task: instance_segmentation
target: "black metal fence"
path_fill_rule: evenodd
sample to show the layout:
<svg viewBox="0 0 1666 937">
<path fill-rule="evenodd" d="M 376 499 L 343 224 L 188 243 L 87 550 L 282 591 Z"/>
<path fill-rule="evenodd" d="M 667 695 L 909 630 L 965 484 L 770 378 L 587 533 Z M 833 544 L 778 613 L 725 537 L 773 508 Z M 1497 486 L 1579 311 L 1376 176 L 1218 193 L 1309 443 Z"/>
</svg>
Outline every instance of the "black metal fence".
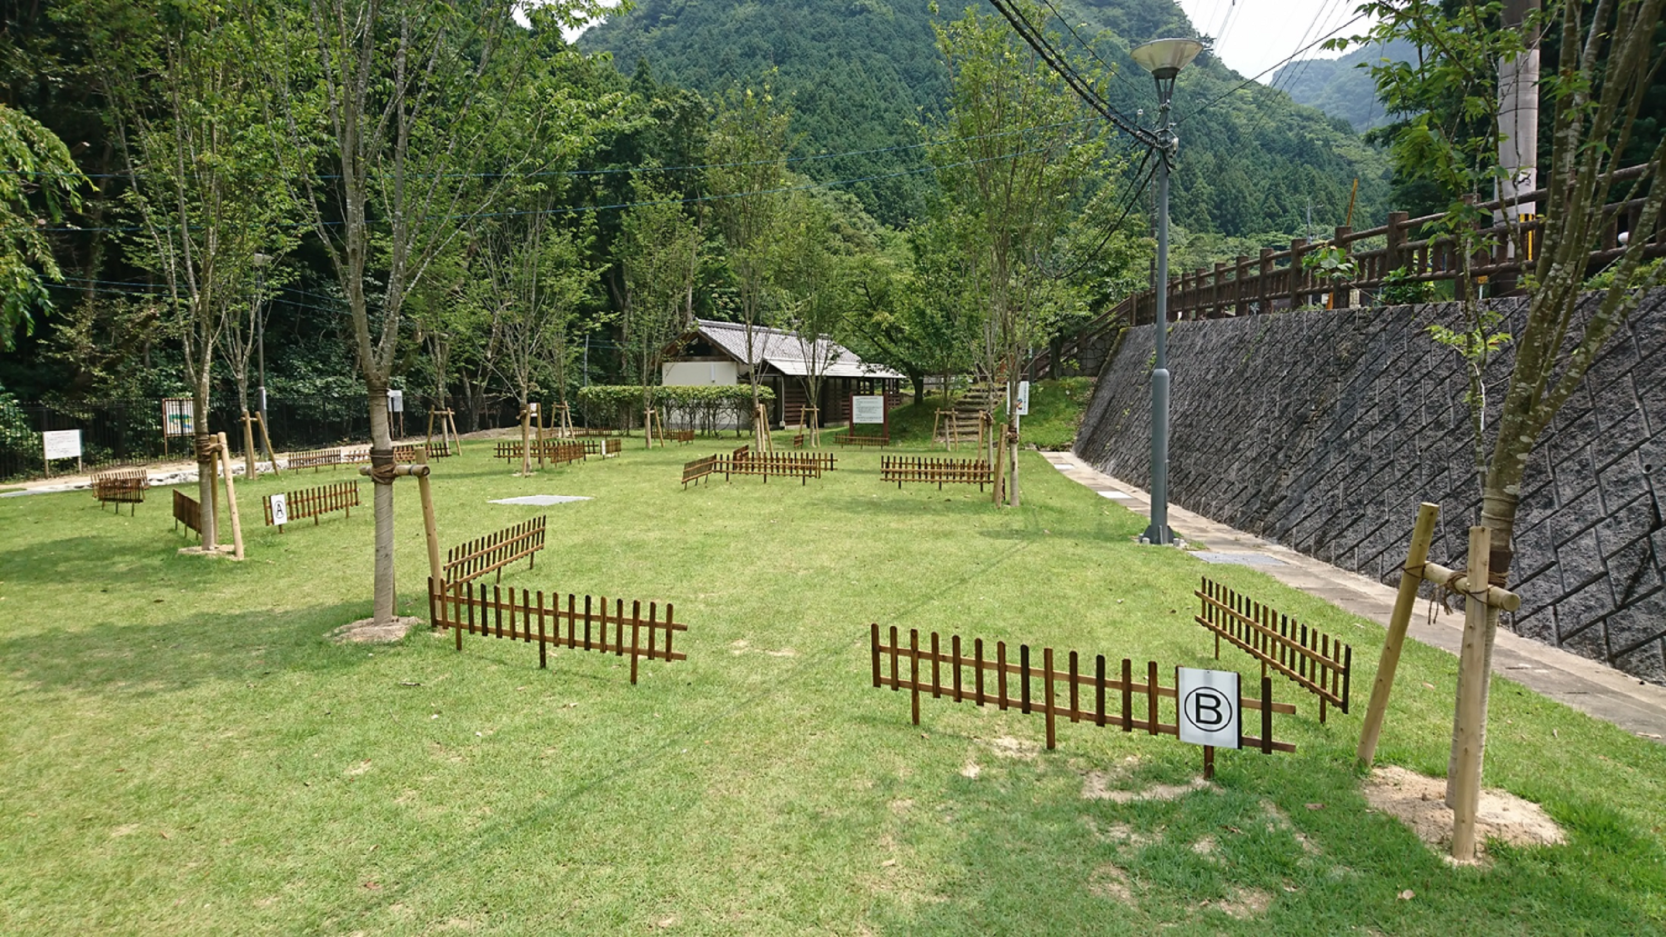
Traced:
<svg viewBox="0 0 1666 937">
<path fill-rule="evenodd" d="M 83 463 L 88 467 L 189 457 L 192 441 L 183 437 L 162 438 L 162 402 L 158 399 L 116 399 L 95 401 L 8 404 L 0 400 L 0 479 L 9 480 L 41 476 L 44 472 L 41 431 L 79 429 L 82 433 Z M 368 402 L 363 395 L 328 397 L 268 398 L 267 421 L 272 444 L 280 452 L 348 443 L 363 443 L 369 440 Z M 234 399 L 215 399 L 210 402 L 209 430 L 225 433 L 232 447 L 240 452 L 243 438 L 241 412 Z M 429 402 L 406 395 L 403 414 L 393 414 L 395 435 L 421 436 L 427 429 Z M 490 428 L 515 423 L 519 409 L 514 399 L 494 398 L 480 411 L 479 427 Z M 74 468 L 59 462 L 53 466 L 54 473 Z"/>
</svg>

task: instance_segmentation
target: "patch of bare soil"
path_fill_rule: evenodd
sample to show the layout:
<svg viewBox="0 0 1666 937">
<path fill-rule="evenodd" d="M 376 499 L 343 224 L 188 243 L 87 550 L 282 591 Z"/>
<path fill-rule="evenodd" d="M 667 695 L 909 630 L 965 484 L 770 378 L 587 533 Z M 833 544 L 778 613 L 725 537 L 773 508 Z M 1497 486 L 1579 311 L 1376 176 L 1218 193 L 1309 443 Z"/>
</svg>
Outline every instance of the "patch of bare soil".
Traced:
<svg viewBox="0 0 1666 937">
<path fill-rule="evenodd" d="M 384 625 L 378 625 L 373 618 L 362 619 L 348 624 L 336 629 L 330 633 L 329 638 L 337 644 L 350 643 L 392 643 L 403 639 L 409 631 L 423 624 L 425 619 L 412 616 L 399 616 Z"/>
<path fill-rule="evenodd" d="M 1265 913 L 1270 906 L 1272 897 L 1269 893 L 1258 889 L 1234 889 L 1228 898 L 1204 903 L 1204 907 L 1216 909 L 1236 919 L 1248 919 Z"/>
<path fill-rule="evenodd" d="M 1019 759 L 1032 759 L 1038 756 L 1040 749 L 1040 743 L 1029 740 L 1023 740 L 1007 736 L 991 739 L 988 743 L 994 754 L 999 757 Z"/>
<path fill-rule="evenodd" d="M 1095 869 L 1088 882 L 1088 891 L 1095 896 L 1131 906 L 1135 904 L 1134 897 L 1125 870 L 1113 864 L 1104 864 Z"/>
<path fill-rule="evenodd" d="M 1082 798 L 1089 800 L 1108 800 L 1115 803 L 1127 803 L 1152 800 L 1173 800 L 1195 791 L 1209 788 L 1210 784 L 1199 777 L 1183 785 L 1154 784 L 1139 790 L 1114 789 L 1110 785 L 1115 776 L 1100 772 L 1089 772 L 1084 776 Z"/>
<path fill-rule="evenodd" d="M 1375 769 L 1365 784 L 1363 793 L 1371 807 L 1395 817 L 1407 825 L 1427 844 L 1439 848 L 1450 844 L 1454 812 L 1444 804 L 1446 783 L 1444 779 L 1428 777 L 1399 767 L 1388 766 Z M 1516 846 L 1559 845 L 1566 842 L 1564 831 L 1538 805 L 1505 791 L 1494 789 L 1482 789 L 1477 816 L 1477 840 L 1484 843 L 1488 839 L 1497 839 Z"/>
</svg>

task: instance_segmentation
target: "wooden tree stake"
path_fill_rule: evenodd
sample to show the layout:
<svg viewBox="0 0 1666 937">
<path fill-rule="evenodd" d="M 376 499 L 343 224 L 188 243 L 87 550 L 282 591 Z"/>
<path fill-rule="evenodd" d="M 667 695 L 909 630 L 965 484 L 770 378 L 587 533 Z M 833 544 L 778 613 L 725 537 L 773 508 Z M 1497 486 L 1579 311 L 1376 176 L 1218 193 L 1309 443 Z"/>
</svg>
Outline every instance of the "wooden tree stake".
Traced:
<svg viewBox="0 0 1666 937">
<path fill-rule="evenodd" d="M 1459 689 L 1455 714 L 1453 759 L 1456 769 L 1450 789 L 1454 819 L 1452 856 L 1459 861 L 1473 860 L 1475 851 L 1475 827 L 1481 779 L 1482 732 L 1486 717 L 1483 689 L 1486 681 L 1485 641 L 1490 608 L 1484 591 L 1466 592 L 1465 626 L 1460 659 Z M 1469 528 L 1469 553 L 1466 573 L 1469 583 L 1480 583 L 1480 590 L 1485 590 L 1489 572 L 1491 535 L 1488 528 L 1477 526 Z"/>
<path fill-rule="evenodd" d="M 1391 616 L 1357 750 L 1357 759 L 1361 765 L 1368 766 L 1373 762 L 1399 660 L 1419 589 L 1424 579 L 1424 568 L 1439 510 L 1437 505 L 1424 502 L 1419 508 L 1394 607 Z"/>
<path fill-rule="evenodd" d="M 280 472 L 275 452 L 271 443 L 263 413 L 256 411 L 255 416 L 260 426 L 261 435 L 274 476 L 278 476 Z"/>
<path fill-rule="evenodd" d="M 216 435 L 220 446 L 221 463 L 224 469 L 226 496 L 233 535 L 235 560 L 243 560 L 245 555 L 243 539 L 241 531 L 239 511 L 235 493 L 231 460 L 226 436 L 223 432 Z"/>
<path fill-rule="evenodd" d="M 442 585 L 442 592 L 444 580 L 440 557 L 435 510 L 432 497 L 428 471 L 417 475 L 421 505 L 424 519 L 424 525 L 431 580 Z M 419 464 L 427 465 L 427 452 L 425 447 L 416 454 Z"/>
</svg>

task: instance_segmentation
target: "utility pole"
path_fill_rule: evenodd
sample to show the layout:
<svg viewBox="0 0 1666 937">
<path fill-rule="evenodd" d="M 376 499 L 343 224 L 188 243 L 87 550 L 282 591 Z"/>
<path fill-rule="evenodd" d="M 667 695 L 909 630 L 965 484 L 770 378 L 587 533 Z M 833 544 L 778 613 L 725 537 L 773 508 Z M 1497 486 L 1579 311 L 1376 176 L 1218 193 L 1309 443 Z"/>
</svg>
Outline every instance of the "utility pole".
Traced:
<svg viewBox="0 0 1666 937">
<path fill-rule="evenodd" d="M 1498 157 L 1501 171 L 1496 193 L 1500 199 L 1507 200 L 1537 189 L 1537 158 L 1540 61 L 1540 35 L 1535 24 L 1532 31 L 1522 36 L 1525 50 L 1513 60 L 1500 59 L 1498 63 Z M 1506 249 L 1512 257 L 1525 248 L 1525 242 L 1520 236 L 1520 222 L 1536 217 L 1536 203 L 1527 201 L 1504 206 L 1495 215 L 1494 224 L 1506 224 L 1509 237 Z M 1523 30 L 1530 15 L 1539 12 L 1541 0 L 1503 0 L 1502 25 L 1505 30 Z M 1499 277 L 1499 293 L 1515 289 L 1515 275 Z M 1523 263 L 1530 258 L 1521 256 Z"/>
</svg>

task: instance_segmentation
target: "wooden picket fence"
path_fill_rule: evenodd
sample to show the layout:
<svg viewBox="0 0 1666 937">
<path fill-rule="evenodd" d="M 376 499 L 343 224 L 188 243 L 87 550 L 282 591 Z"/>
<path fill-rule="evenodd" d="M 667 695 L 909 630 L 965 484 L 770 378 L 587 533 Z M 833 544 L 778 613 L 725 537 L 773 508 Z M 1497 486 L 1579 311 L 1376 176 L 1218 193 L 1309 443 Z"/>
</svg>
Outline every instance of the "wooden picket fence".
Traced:
<svg viewBox="0 0 1666 937">
<path fill-rule="evenodd" d="M 182 523 L 188 530 L 196 533 L 201 537 L 201 510 L 200 503 L 177 489 L 173 489 L 172 494 L 172 508 L 176 531 Z"/>
<path fill-rule="evenodd" d="M 1270 667 L 1318 696 L 1320 721 L 1325 723 L 1328 703 L 1349 712 L 1352 647 L 1205 577 L 1197 594 L 1202 606 L 1195 620 L 1215 635 L 1215 658 L 1219 660 L 1222 637 L 1261 662 L 1263 678 Z"/>
<path fill-rule="evenodd" d="M 895 482 L 900 490 L 904 482 L 936 483 L 940 491 L 945 483 L 977 484 L 981 491 L 985 485 L 993 484 L 993 473 L 989 462 L 980 460 L 965 460 L 925 457 L 899 457 L 883 456 L 881 466 L 881 482 Z"/>
<path fill-rule="evenodd" d="M 494 457 L 508 461 L 520 461 L 523 456 L 523 448 L 530 452 L 530 459 L 537 460 L 541 450 L 544 462 L 559 466 L 567 463 L 585 460 L 588 447 L 586 441 L 576 440 L 546 439 L 541 444 L 535 440 L 529 441 L 525 448 L 520 440 L 501 441 L 496 444 Z M 619 439 L 606 442 L 619 443 Z"/>
<path fill-rule="evenodd" d="M 972 656 L 964 656 L 961 636 L 951 635 L 949 653 L 943 653 L 938 632 L 930 633 L 929 649 L 921 649 L 918 629 L 911 629 L 906 647 L 899 642 L 897 626 L 889 627 L 889 645 L 882 643 L 879 624 L 870 625 L 872 682 L 875 688 L 906 689 L 911 692 L 913 724 L 919 725 L 920 694 L 929 693 L 933 699 L 948 696 L 955 702 L 970 701 L 980 706 L 993 703 L 1003 710 L 1015 708 L 1027 715 L 1039 710 L 1045 718 L 1046 748 L 1056 748 L 1055 720 L 1060 717 L 1101 727 L 1114 726 L 1125 732 L 1140 730 L 1152 735 L 1179 735 L 1178 724 L 1162 722 L 1161 701 L 1177 699 L 1175 686 L 1161 686 L 1157 662 L 1145 663 L 1143 684 L 1135 681 L 1132 660 L 1123 657 L 1119 673 L 1107 675 L 1107 657 L 1097 654 L 1090 672 L 1082 673 L 1077 652 L 1070 651 L 1064 671 L 1056 668 L 1053 648 L 1042 648 L 1040 668 L 1034 667 L 1030 646 L 1021 643 L 1016 664 L 1008 659 L 1006 642 L 996 641 L 994 657 L 986 656 L 983 638 L 972 641 Z M 1272 701 L 1271 678 L 1262 677 L 1260 697 L 1239 695 L 1240 711 L 1260 711 L 1260 737 L 1240 733 L 1240 746 L 1265 752 L 1295 752 L 1295 744 L 1274 740 L 1272 714 L 1294 714 L 1295 706 Z M 929 670 L 929 682 L 922 681 L 922 662 Z M 908 661 L 906 676 L 900 668 L 903 658 Z M 883 672 L 883 661 L 889 661 L 889 676 Z M 945 668 L 950 671 L 948 683 L 943 682 Z M 1010 696 L 1014 682 L 1018 693 Z"/>
<path fill-rule="evenodd" d="M 683 429 L 681 430 L 671 430 L 665 436 L 670 440 L 682 444 L 692 444 L 694 437 L 694 431 L 690 429 Z"/>
<path fill-rule="evenodd" d="M 501 569 L 523 557 L 529 558 L 529 570 L 535 565 L 535 553 L 545 547 L 546 516 L 541 515 L 452 548 L 448 552 L 443 572 L 448 583 L 464 584 L 489 572 L 496 572 L 496 579 L 501 582 Z"/>
<path fill-rule="evenodd" d="M 616 438 L 586 438 L 579 441 L 583 448 L 585 456 L 597 455 L 605 458 L 620 454 L 623 446 L 623 440 Z"/>
<path fill-rule="evenodd" d="M 744 446 L 728 456 L 718 454 L 684 463 L 682 482 L 685 488 L 689 483 L 721 473 L 727 481 L 731 475 L 762 476 L 767 484 L 768 477 L 797 477 L 805 485 L 810 478 L 819 479 L 824 471 L 832 470 L 835 462 L 830 454 L 792 453 L 752 453 Z"/>
<path fill-rule="evenodd" d="M 309 517 L 313 518 L 317 527 L 320 516 L 340 510 L 350 519 L 351 508 L 361 505 L 358 481 L 346 481 L 285 493 L 287 524 Z M 262 498 L 265 526 L 273 526 L 275 522 L 270 498 Z M 281 534 L 286 524 L 277 524 Z"/>
<path fill-rule="evenodd" d="M 148 475 L 145 469 L 124 467 L 107 469 L 93 473 L 91 477 L 94 498 L 102 505 L 109 503 L 114 504 L 118 514 L 120 504 L 127 503 L 131 505 L 130 514 L 136 512 L 136 505 L 144 501 L 145 492 L 149 486 Z"/>
<path fill-rule="evenodd" d="M 320 468 L 326 466 L 334 467 L 342 464 L 342 452 L 338 447 L 329 449 L 304 450 L 289 453 L 287 461 L 288 468 L 293 469 L 312 467 L 315 471 Z"/>
<path fill-rule="evenodd" d="M 427 455 L 430 459 L 451 457 L 458 454 L 460 444 L 456 441 L 437 440 L 425 442 Z"/>
<path fill-rule="evenodd" d="M 657 602 L 648 602 L 647 617 L 642 616 L 642 601 L 632 599 L 628 615 L 624 599 L 614 599 L 614 610 L 609 614 L 607 597 L 567 595 L 564 610 L 561 594 L 521 589 L 518 600 L 512 586 L 506 596 L 499 585 L 455 583 L 436 583 L 429 578 L 430 621 L 436 627 L 453 629 L 456 649 L 461 652 L 464 632 L 539 644 L 539 668 L 547 667 L 547 648 L 552 646 L 630 656 L 630 683 L 637 683 L 639 659 L 671 661 L 686 660 L 685 653 L 672 650 L 675 633 L 688 630 L 686 625 L 675 621 L 673 604 L 666 602 L 662 620 Z"/>
<path fill-rule="evenodd" d="M 888 433 L 876 435 L 868 434 L 859 434 L 848 430 L 846 433 L 835 435 L 835 441 L 838 445 L 845 446 L 870 447 L 868 446 L 887 447 L 890 443 Z"/>
</svg>

